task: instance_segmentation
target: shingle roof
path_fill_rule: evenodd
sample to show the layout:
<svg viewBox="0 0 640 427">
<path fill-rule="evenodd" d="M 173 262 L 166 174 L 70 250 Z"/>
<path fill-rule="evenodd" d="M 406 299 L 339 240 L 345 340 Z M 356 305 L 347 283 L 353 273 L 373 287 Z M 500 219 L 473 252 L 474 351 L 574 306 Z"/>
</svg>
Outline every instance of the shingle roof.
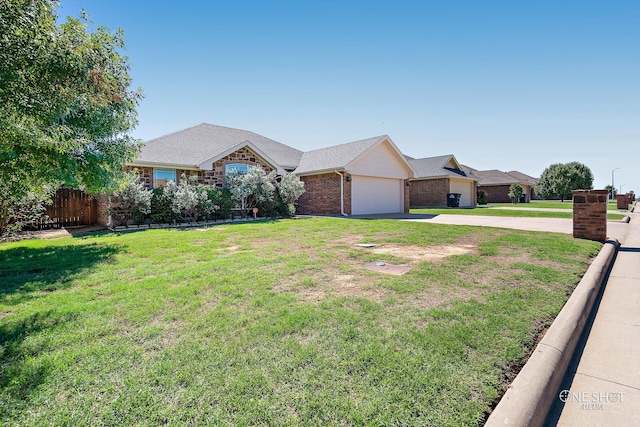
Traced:
<svg viewBox="0 0 640 427">
<path fill-rule="evenodd" d="M 249 142 L 275 162 L 284 168 L 295 168 L 299 163 L 303 153 L 296 149 L 249 131 L 202 123 L 202 124 L 163 136 L 147 141 L 144 145 L 139 156 L 136 161 L 152 163 L 188 165 L 199 165 L 208 160 L 215 158 L 240 144 Z"/>
<path fill-rule="evenodd" d="M 463 177 L 476 178 L 466 173 L 464 170 L 455 170 L 446 166 L 453 161 L 456 165 L 455 157 L 451 154 L 447 155 L 418 159 L 409 159 L 408 161 L 417 173 L 415 179 L 441 177 L 445 176 L 458 177 Z"/>
<path fill-rule="evenodd" d="M 520 183 L 525 183 L 530 185 L 534 185 L 537 183 L 538 179 L 518 171 L 509 171 L 508 174 L 514 177 L 519 180 Z"/>
<path fill-rule="evenodd" d="M 496 170 L 492 170 L 478 171 L 474 171 L 476 176 L 480 178 L 479 185 L 509 185 L 515 183 L 530 185 L 534 185 L 536 180 L 531 181 L 532 178 L 519 172 L 515 175 L 510 172 L 509 173 Z M 523 175 L 528 179 L 521 179 L 522 177 L 516 175 Z"/>
<path fill-rule="evenodd" d="M 515 178 L 509 175 L 504 172 L 497 170 L 486 170 L 482 171 L 476 170 L 475 174 L 480 180 L 479 185 L 502 185 L 511 184 L 517 182 Z"/>
<path fill-rule="evenodd" d="M 345 168 L 350 163 L 376 144 L 388 138 L 387 134 L 375 137 L 307 152 L 304 153 L 298 167 L 293 171 L 297 174 L 301 174 Z"/>
</svg>

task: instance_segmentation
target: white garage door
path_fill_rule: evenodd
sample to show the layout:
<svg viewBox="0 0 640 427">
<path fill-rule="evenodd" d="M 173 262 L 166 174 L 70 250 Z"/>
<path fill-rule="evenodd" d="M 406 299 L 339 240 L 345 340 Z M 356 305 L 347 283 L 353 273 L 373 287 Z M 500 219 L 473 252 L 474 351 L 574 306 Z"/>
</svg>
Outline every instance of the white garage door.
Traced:
<svg viewBox="0 0 640 427">
<path fill-rule="evenodd" d="M 352 215 L 388 213 L 400 213 L 404 211 L 403 180 L 386 178 L 379 178 L 359 176 L 352 176 Z"/>
<path fill-rule="evenodd" d="M 460 193 L 461 195 L 459 206 L 462 207 L 467 207 L 472 206 L 472 201 L 473 183 L 468 181 L 463 181 L 451 180 L 450 185 L 450 193 Z"/>
</svg>

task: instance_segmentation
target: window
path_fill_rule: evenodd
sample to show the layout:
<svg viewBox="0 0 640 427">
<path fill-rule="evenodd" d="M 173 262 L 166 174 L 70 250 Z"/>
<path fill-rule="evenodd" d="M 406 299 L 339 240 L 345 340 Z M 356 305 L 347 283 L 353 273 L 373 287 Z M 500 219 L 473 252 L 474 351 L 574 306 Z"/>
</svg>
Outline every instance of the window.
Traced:
<svg viewBox="0 0 640 427">
<path fill-rule="evenodd" d="M 241 174 L 245 174 L 248 172 L 250 165 L 246 164 L 227 164 L 225 167 L 225 176 L 231 172 L 231 171 L 235 171 Z"/>
<path fill-rule="evenodd" d="M 172 181 L 176 182 L 176 170 L 154 169 L 154 187 L 163 187 L 167 185 L 168 181 Z"/>
<path fill-rule="evenodd" d="M 234 164 L 227 164 L 225 167 L 225 181 L 228 185 L 229 174 L 231 173 L 235 173 L 239 175 L 243 175 L 247 173 L 249 169 L 250 165 L 246 164 L 240 164 L 236 163 Z"/>
</svg>

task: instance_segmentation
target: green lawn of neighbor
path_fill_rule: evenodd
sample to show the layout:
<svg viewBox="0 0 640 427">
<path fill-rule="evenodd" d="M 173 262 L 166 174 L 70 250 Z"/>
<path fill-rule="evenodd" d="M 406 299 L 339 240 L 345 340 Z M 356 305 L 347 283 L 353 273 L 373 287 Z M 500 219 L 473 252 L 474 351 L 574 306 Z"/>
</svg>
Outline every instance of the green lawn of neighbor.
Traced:
<svg viewBox="0 0 640 427">
<path fill-rule="evenodd" d="M 481 423 L 534 345 L 540 332 L 550 324 L 602 245 L 558 234 L 379 220 L 310 218 L 226 225 L 190 230 L 151 230 L 127 233 L 108 233 L 52 240 L 33 240 L 0 244 L 0 424 L 5 425 L 350 425 L 473 426 Z M 363 269 L 368 262 L 404 264 L 413 268 L 406 275 L 392 276 Z M 374 243 L 374 249 L 355 247 L 354 243 Z"/>
<path fill-rule="evenodd" d="M 573 218 L 573 212 L 561 212 L 526 209 L 522 209 L 531 207 L 530 204 L 520 204 L 516 205 L 510 204 L 503 204 L 507 207 L 512 207 L 512 209 L 491 209 L 492 206 L 502 206 L 502 204 L 494 204 L 486 206 L 479 206 L 475 208 L 412 208 L 409 212 L 414 214 L 443 215 L 451 214 L 462 215 L 489 216 L 520 217 L 541 218 L 562 218 L 569 219 Z M 626 216 L 622 213 L 607 213 L 607 220 L 620 220 Z"/>
<path fill-rule="evenodd" d="M 565 209 L 573 209 L 573 202 L 570 200 L 562 202 L 558 200 L 533 200 L 528 203 L 521 203 L 517 204 L 509 203 L 493 203 L 486 205 L 489 207 L 502 207 L 525 208 L 542 208 Z M 607 204 L 607 209 L 617 211 L 617 205 L 615 199 Z"/>
</svg>

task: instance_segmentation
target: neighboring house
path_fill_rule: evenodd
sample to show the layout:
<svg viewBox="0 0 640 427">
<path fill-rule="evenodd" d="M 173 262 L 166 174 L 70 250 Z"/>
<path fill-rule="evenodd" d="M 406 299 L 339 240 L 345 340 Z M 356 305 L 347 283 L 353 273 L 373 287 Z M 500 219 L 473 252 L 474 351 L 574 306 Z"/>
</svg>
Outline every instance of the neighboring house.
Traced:
<svg viewBox="0 0 640 427">
<path fill-rule="evenodd" d="M 418 159 L 408 158 L 409 162 L 416 171 L 415 177 L 410 181 L 410 207 L 447 206 L 447 198 L 449 193 L 461 193 L 459 207 L 475 207 L 477 202 L 477 184 L 478 178 L 463 170 L 462 166 L 452 154 L 442 156 Z"/>
<path fill-rule="evenodd" d="M 305 192 L 299 200 L 298 212 L 309 214 L 343 214 L 347 215 L 404 212 L 408 211 L 408 193 L 406 183 L 415 173 L 402 154 L 387 135 L 304 153 L 294 148 L 248 131 L 207 124 L 201 124 L 177 132 L 147 141 L 137 159 L 128 165 L 129 170 L 136 168 L 149 188 L 165 185 L 168 180 L 179 181 L 182 174 L 197 176 L 200 182 L 221 188 L 226 185 L 226 174 L 231 170 L 245 170 L 252 166 L 259 166 L 267 171 L 294 172 L 305 182 Z"/>
<path fill-rule="evenodd" d="M 414 171 L 401 152 L 387 135 L 376 137 L 312 151 L 304 153 L 299 165 L 294 171 L 304 182 L 306 191 L 298 201 L 298 212 L 302 213 L 354 215 L 409 212 L 409 179 L 414 176 Z"/>
<path fill-rule="evenodd" d="M 487 203 L 508 203 L 512 201 L 508 196 L 511 185 L 515 183 L 520 184 L 523 189 L 523 197 L 520 202 L 529 203 L 534 195 L 534 190 L 536 179 L 518 171 L 504 172 L 497 170 L 488 170 L 482 171 L 476 170 L 464 165 L 465 170 L 469 171 L 479 178 L 478 189 L 484 190 L 487 194 Z"/>
</svg>

